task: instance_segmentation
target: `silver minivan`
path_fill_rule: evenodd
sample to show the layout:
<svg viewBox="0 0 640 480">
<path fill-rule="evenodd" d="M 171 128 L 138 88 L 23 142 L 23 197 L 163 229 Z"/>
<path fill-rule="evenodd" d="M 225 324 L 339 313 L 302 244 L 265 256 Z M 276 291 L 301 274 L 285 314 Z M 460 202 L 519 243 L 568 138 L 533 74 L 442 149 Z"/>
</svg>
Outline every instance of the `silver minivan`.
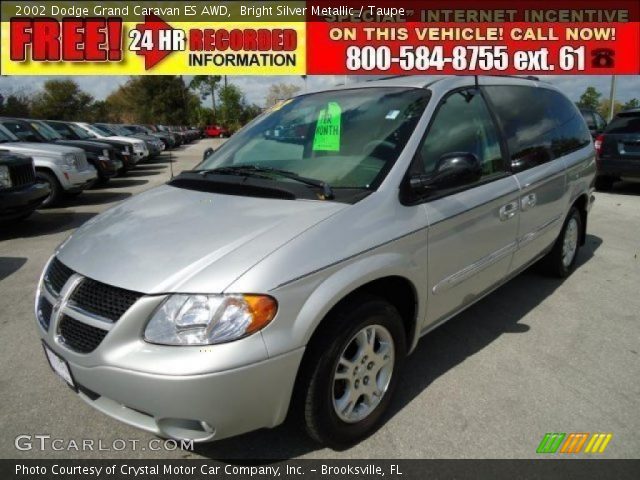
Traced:
<svg viewBox="0 0 640 480">
<path fill-rule="evenodd" d="M 287 415 L 297 416 L 313 438 L 336 449 L 359 441 L 377 428 L 392 399 L 403 361 L 421 337 L 540 259 L 553 275 L 566 277 L 574 268 L 579 247 L 584 243 L 595 172 L 595 152 L 589 132 L 577 108 L 554 87 L 534 79 L 503 77 L 406 77 L 361 83 L 289 99 L 262 114 L 191 171 L 185 171 L 165 185 L 142 193 L 87 222 L 59 247 L 45 267 L 36 296 L 37 325 L 49 363 L 81 399 L 107 415 L 160 436 L 201 441 L 215 440 L 282 423 Z"/>
</svg>

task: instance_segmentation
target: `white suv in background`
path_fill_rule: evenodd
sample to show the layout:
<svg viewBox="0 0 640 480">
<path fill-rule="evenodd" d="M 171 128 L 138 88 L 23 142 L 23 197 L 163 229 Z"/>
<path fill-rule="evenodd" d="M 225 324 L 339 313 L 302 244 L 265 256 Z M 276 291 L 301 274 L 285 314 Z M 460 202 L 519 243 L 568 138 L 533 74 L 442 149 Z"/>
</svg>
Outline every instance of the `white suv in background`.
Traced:
<svg viewBox="0 0 640 480">
<path fill-rule="evenodd" d="M 0 148 L 14 153 L 18 153 L 33 158 L 36 171 L 36 176 L 39 182 L 48 184 L 51 192 L 41 205 L 45 207 L 54 205 L 66 194 L 74 195 L 80 193 L 94 183 L 98 176 L 96 169 L 87 162 L 85 151 L 79 148 L 64 145 L 60 145 L 20 141 L 16 136 L 0 124 Z"/>
<path fill-rule="evenodd" d="M 83 122 L 70 122 L 83 129 L 98 139 L 108 139 L 126 142 L 130 144 L 133 152 L 132 157 L 133 162 L 137 163 L 149 156 L 149 151 L 144 141 L 140 139 L 133 138 L 128 136 L 122 136 L 114 135 L 110 132 L 102 129 L 98 126 Z"/>
</svg>

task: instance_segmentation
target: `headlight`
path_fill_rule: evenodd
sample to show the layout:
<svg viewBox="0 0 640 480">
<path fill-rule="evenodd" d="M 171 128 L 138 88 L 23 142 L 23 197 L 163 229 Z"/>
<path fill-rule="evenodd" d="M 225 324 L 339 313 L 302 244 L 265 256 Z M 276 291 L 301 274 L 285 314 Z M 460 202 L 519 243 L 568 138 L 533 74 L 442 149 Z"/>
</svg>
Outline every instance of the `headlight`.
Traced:
<svg viewBox="0 0 640 480">
<path fill-rule="evenodd" d="M 145 329 L 144 337 L 147 342 L 169 345 L 207 345 L 227 342 L 244 337 L 263 328 L 274 318 L 277 311 L 277 303 L 272 297 L 259 295 L 190 295 L 177 294 L 169 296 L 154 314 Z"/>
<path fill-rule="evenodd" d="M 12 187 L 12 183 L 8 166 L 0 166 L 0 188 L 10 188 Z"/>
<path fill-rule="evenodd" d="M 67 166 L 72 168 L 76 167 L 76 159 L 74 155 L 72 154 L 64 154 L 62 158 L 62 163 Z"/>
<path fill-rule="evenodd" d="M 143 144 L 137 143 L 136 142 L 133 146 L 134 151 L 143 151 Z"/>
</svg>

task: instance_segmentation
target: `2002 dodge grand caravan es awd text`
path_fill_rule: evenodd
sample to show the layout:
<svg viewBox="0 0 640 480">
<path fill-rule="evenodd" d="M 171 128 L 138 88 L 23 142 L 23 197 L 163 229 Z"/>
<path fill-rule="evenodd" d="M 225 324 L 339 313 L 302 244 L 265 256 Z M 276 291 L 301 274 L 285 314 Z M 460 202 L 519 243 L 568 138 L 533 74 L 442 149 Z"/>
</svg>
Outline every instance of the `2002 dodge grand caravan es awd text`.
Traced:
<svg viewBox="0 0 640 480">
<path fill-rule="evenodd" d="M 573 270 L 579 245 L 583 244 L 596 166 L 592 138 L 577 108 L 553 87 L 533 79 L 501 77 L 404 78 L 363 83 L 289 99 L 257 118 L 215 152 L 207 152 L 201 165 L 90 220 L 65 241 L 45 267 L 36 297 L 37 324 L 49 363 L 87 403 L 115 418 L 161 436 L 208 441 L 282 423 L 288 413 L 301 416 L 311 437 L 337 448 L 363 439 L 381 423 L 397 382 L 404 357 L 414 349 L 419 338 L 541 258 L 555 275 L 566 276 Z"/>
</svg>

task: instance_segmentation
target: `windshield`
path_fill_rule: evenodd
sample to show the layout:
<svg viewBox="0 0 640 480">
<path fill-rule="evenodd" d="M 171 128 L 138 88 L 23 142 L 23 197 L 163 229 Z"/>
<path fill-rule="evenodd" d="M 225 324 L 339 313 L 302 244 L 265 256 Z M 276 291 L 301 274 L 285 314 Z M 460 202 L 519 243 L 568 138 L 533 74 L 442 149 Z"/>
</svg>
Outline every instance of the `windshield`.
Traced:
<svg viewBox="0 0 640 480">
<path fill-rule="evenodd" d="M 115 133 L 119 135 L 126 136 L 132 135 L 133 132 L 129 131 L 129 130 L 119 125 L 108 125 L 108 128 Z"/>
<path fill-rule="evenodd" d="M 197 167 L 204 170 L 245 165 L 280 169 L 330 184 L 334 188 L 375 188 L 398 158 L 428 103 L 429 92 L 423 89 L 405 88 L 378 88 L 372 87 L 324 92 L 302 96 L 280 103 L 256 119 Z M 284 177 L 278 177 L 277 181 L 293 181 Z"/>
<path fill-rule="evenodd" d="M 0 126 L 0 141 L 3 142 L 12 142 L 19 141 L 19 139 L 3 126 L 1 124 Z"/>
<path fill-rule="evenodd" d="M 87 132 L 87 131 L 80 127 L 71 123 L 67 124 L 66 124 L 70 130 L 72 130 L 75 135 L 80 139 L 94 139 L 96 138 Z"/>
<path fill-rule="evenodd" d="M 28 124 L 47 141 L 54 141 L 62 139 L 62 136 L 57 133 L 57 132 L 47 125 L 43 123 L 37 121 L 33 121 Z"/>
<path fill-rule="evenodd" d="M 89 128 L 97 132 L 98 134 L 109 137 L 110 136 L 115 136 L 115 133 L 105 126 L 100 125 L 96 124 L 92 124 Z"/>
</svg>

